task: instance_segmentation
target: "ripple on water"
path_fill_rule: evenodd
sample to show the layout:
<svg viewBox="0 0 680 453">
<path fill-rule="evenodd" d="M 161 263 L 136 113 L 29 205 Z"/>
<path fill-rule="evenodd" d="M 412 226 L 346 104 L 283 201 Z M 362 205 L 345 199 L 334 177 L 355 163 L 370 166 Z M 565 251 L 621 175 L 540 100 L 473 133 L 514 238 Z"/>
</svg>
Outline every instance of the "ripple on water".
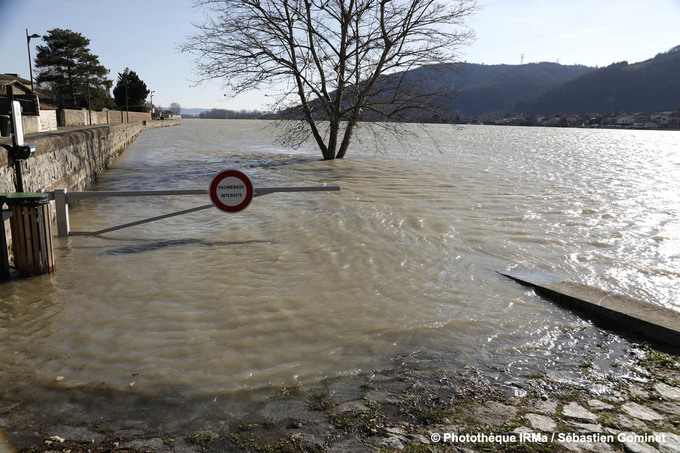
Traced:
<svg viewBox="0 0 680 453">
<path fill-rule="evenodd" d="M 231 167 L 245 170 L 258 186 L 341 184 L 341 192 L 318 194 L 274 194 L 255 199 L 245 212 L 233 215 L 207 210 L 93 238 L 77 237 L 56 240 L 58 271 L 52 276 L 11 283 L 0 301 L 0 337 L 7 346 L 0 353 L 9 370 L 0 379 L 15 388 L 14 376 L 27 376 L 28 381 L 47 382 L 59 374 L 84 385 L 101 382 L 118 389 L 128 389 L 132 375 L 139 391 L 214 394 L 269 385 L 306 381 L 389 365 L 391 357 L 416 350 L 441 357 L 453 365 L 526 373 L 574 368 L 587 347 L 602 340 L 599 331 L 494 273 L 513 263 L 554 272 L 569 279 L 677 308 L 679 298 L 680 210 L 673 194 L 680 193 L 678 172 L 659 171 L 680 147 L 676 135 L 613 131 L 430 126 L 441 142 L 437 148 L 416 136 L 386 143 L 390 153 L 379 154 L 356 147 L 344 161 L 324 162 L 307 146 L 294 153 L 280 151 L 260 124 L 188 121 L 182 127 L 146 131 L 97 183 L 94 190 L 204 188 L 218 171 Z M 86 200 L 71 208 L 73 230 L 89 230 L 208 203 L 207 197 Z"/>
</svg>

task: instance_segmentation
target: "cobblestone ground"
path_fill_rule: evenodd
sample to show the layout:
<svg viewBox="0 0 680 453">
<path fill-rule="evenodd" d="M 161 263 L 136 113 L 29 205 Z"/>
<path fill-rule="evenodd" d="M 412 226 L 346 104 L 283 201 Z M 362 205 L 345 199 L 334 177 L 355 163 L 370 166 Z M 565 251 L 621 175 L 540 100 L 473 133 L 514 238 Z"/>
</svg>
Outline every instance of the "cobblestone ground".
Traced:
<svg viewBox="0 0 680 453">
<path fill-rule="evenodd" d="M 628 378 L 613 381 L 596 373 L 593 364 L 585 361 L 577 372 L 583 379 L 576 383 L 541 374 L 522 379 L 509 378 L 502 382 L 485 382 L 483 375 L 473 380 L 454 371 L 438 369 L 436 361 L 420 359 L 417 355 L 396 359 L 395 368 L 366 375 L 327 380 L 315 388 L 287 387 L 272 389 L 270 396 L 244 415 L 207 422 L 202 430 L 177 429 L 171 432 L 153 431 L 142 425 L 115 429 L 84 420 L 77 424 L 54 425 L 40 428 L 39 441 L 21 450 L 31 452 L 256 452 L 373 452 L 377 451 L 434 452 L 514 451 L 529 452 L 680 452 L 680 357 L 660 352 L 648 347 L 632 347 L 630 353 L 633 361 L 622 366 L 629 367 Z M 0 408 L 0 426 L 9 421 Z"/>
</svg>

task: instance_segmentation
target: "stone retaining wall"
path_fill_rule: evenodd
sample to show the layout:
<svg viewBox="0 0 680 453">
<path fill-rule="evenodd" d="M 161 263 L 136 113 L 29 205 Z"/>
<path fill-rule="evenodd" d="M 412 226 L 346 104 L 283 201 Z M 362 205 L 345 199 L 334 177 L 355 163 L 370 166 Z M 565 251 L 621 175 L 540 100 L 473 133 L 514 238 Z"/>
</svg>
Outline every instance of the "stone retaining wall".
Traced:
<svg viewBox="0 0 680 453">
<path fill-rule="evenodd" d="M 39 127 L 38 132 L 47 131 L 56 131 L 58 126 L 57 115 L 57 110 L 51 110 L 41 109 L 39 119 Z M 25 133 L 29 133 L 26 130 Z"/>
<path fill-rule="evenodd" d="M 22 163 L 24 187 L 26 192 L 34 192 L 42 190 L 50 190 L 56 187 L 66 188 L 70 190 L 82 190 L 90 183 L 146 128 L 180 125 L 180 121 L 167 121 L 147 121 L 145 126 L 141 121 L 133 123 L 84 127 L 45 133 L 31 134 L 25 137 L 26 144 L 35 146 L 36 150 L 35 155 Z M 15 171 L 8 161 L 7 153 L 0 149 L 0 192 L 14 192 Z"/>
<path fill-rule="evenodd" d="M 144 129 L 179 125 L 181 120 L 164 120 L 84 127 L 26 135 L 25 139 L 26 145 L 34 145 L 36 149 L 34 156 L 21 163 L 25 192 L 49 191 L 55 188 L 65 188 L 70 191 L 84 190 L 100 174 L 127 148 Z M 8 160 L 8 156 L 4 149 L 0 147 L 0 193 L 8 193 L 15 192 L 15 172 L 13 163 Z M 9 221 L 4 225 L 9 239 Z M 3 137 L 2 143 L 12 143 L 8 139 Z"/>
<path fill-rule="evenodd" d="M 88 118 L 86 109 L 58 109 L 58 125 L 63 127 L 64 126 L 82 126 L 88 124 Z"/>
<path fill-rule="evenodd" d="M 151 113 L 147 112 L 128 112 L 124 111 L 103 109 L 102 111 L 90 111 L 84 109 L 58 109 L 58 124 L 60 127 L 93 125 L 102 124 L 112 124 L 129 123 L 141 121 L 151 122 Z M 91 124 L 90 121 L 90 114 L 91 116 Z"/>
</svg>

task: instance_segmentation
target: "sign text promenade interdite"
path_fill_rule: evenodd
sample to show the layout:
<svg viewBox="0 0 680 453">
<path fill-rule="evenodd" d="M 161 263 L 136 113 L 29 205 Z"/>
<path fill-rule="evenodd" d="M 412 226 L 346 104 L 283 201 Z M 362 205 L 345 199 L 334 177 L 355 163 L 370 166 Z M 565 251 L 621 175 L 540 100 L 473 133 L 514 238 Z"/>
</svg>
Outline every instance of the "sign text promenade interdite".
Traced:
<svg viewBox="0 0 680 453">
<path fill-rule="evenodd" d="M 210 197 L 213 204 L 219 209 L 223 211 L 232 213 L 241 211 L 249 205 L 254 195 L 254 189 L 251 181 L 248 176 L 238 170 L 230 169 L 221 172 L 212 180 L 209 191 Z"/>
</svg>

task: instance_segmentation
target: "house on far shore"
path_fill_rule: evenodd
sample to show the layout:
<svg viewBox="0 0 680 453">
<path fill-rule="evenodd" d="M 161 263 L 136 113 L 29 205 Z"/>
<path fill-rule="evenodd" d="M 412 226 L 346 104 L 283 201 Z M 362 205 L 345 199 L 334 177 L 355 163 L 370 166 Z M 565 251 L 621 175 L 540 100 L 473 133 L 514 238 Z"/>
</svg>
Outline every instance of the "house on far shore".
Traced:
<svg viewBox="0 0 680 453">
<path fill-rule="evenodd" d="M 2 115 L 8 116 L 10 111 L 9 100 L 6 93 L 8 86 L 12 86 L 14 99 L 20 102 L 22 109 L 22 120 L 24 133 L 31 133 L 51 131 L 57 131 L 57 108 L 47 104 L 40 103 L 38 95 L 33 90 L 30 81 L 22 78 L 17 74 L 0 74 L 0 120 L 6 119 Z"/>
<path fill-rule="evenodd" d="M 625 115 L 621 115 L 623 116 L 619 116 L 616 120 L 616 125 L 620 127 L 632 127 L 635 123 L 635 118 L 631 116 Z"/>
<path fill-rule="evenodd" d="M 667 111 L 663 112 L 659 112 L 651 116 L 651 120 L 655 122 L 662 128 L 676 129 L 680 129 L 680 111 Z"/>
</svg>

